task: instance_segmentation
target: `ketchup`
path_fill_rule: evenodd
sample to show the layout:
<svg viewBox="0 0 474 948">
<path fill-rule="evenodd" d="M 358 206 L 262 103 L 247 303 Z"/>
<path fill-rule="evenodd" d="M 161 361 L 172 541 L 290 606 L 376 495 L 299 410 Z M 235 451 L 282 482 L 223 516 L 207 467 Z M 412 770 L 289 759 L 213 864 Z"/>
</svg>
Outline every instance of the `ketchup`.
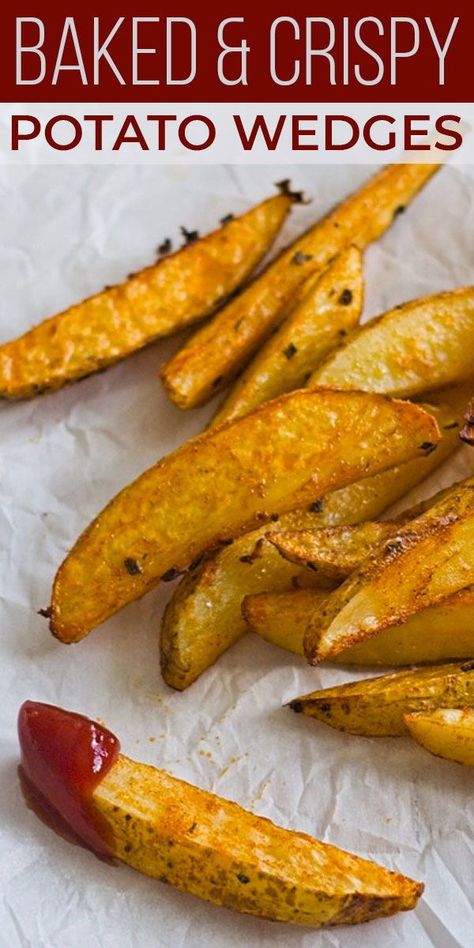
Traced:
<svg viewBox="0 0 474 948">
<path fill-rule="evenodd" d="M 101 857 L 112 856 L 112 842 L 106 822 L 93 806 L 92 798 L 94 790 L 116 761 L 120 752 L 120 741 L 107 729 L 83 716 L 45 703 L 26 701 L 19 710 L 18 731 L 21 753 L 20 776 L 25 787 L 27 800 L 33 803 L 35 811 L 51 825 L 57 823 L 58 832 L 65 823 L 80 842 Z"/>
</svg>

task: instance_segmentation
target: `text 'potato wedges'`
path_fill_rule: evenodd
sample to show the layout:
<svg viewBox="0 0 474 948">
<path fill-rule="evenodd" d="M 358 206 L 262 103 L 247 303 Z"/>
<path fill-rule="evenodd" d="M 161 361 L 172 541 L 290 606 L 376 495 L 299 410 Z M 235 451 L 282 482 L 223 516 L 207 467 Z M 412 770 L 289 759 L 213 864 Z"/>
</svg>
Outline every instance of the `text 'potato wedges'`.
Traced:
<svg viewBox="0 0 474 948">
<path fill-rule="evenodd" d="M 474 286 L 442 293 L 406 303 L 375 319 L 371 320 L 354 333 L 353 337 L 314 372 L 309 381 L 309 385 L 325 385 L 383 392 L 401 397 L 410 396 L 441 386 L 462 381 L 473 374 L 472 340 L 474 336 Z"/>
<path fill-rule="evenodd" d="M 203 563 L 183 577 L 173 594 L 163 616 L 160 636 L 161 662 L 164 680 L 172 687 L 182 690 L 191 684 L 246 632 L 246 624 L 241 614 L 241 603 L 246 595 L 265 591 L 282 592 L 298 586 L 324 584 L 323 575 L 285 561 L 265 536 L 271 530 L 310 530 L 373 519 L 424 479 L 459 447 L 458 435 L 467 394 L 458 388 L 439 392 L 428 409 L 436 418 L 443 436 L 436 450 L 391 469 L 356 482 L 319 498 L 305 509 L 286 514 L 257 529 L 245 534 L 205 559 Z"/>
<path fill-rule="evenodd" d="M 270 337 L 247 369 L 237 381 L 230 394 L 212 420 L 212 427 L 245 414 L 264 402 L 284 393 L 304 386 L 311 374 L 323 360 L 357 324 L 361 316 L 363 301 L 362 254 L 355 246 L 344 252 L 321 274 L 311 278 L 304 286 L 305 292 L 304 298 L 290 313 L 278 331 Z"/>
<path fill-rule="evenodd" d="M 435 606 L 427 608 L 413 615 L 401 624 L 384 630 L 372 638 L 340 652 L 330 660 L 337 664 L 371 666 L 401 666 L 415 664 L 424 664 L 474 658 L 474 585 L 456 593 Z M 321 608 L 328 595 L 328 590 L 307 588 L 278 593 L 266 592 L 246 596 L 242 605 L 242 613 L 250 629 L 260 635 L 263 639 L 297 655 L 304 656 L 304 638 L 309 614 Z"/>
<path fill-rule="evenodd" d="M 305 649 L 309 662 L 314 664 L 374 636 L 382 630 L 406 621 L 410 616 L 445 599 L 459 590 L 474 584 L 474 478 L 469 478 L 445 493 L 442 500 L 420 516 L 404 525 L 356 569 L 342 585 L 329 596 L 322 609 L 315 612 L 310 618 L 305 640 Z"/>
<path fill-rule="evenodd" d="M 310 276 L 326 267 L 333 257 L 353 243 L 361 249 L 380 236 L 435 172 L 438 165 L 402 164 L 386 167 L 289 247 L 234 300 L 227 304 L 208 325 L 202 327 L 166 365 L 161 374 L 165 389 L 170 398 L 182 409 L 188 409 L 204 403 L 231 381 L 248 362 L 254 353 L 288 314 L 288 308 L 293 306 L 295 294 Z"/>
<path fill-rule="evenodd" d="M 291 202 L 291 197 L 281 194 L 271 198 L 202 239 L 198 239 L 153 265 L 129 277 L 124 283 L 108 288 L 42 323 L 20 337 L 0 346 L 0 397 L 12 399 L 30 397 L 80 379 L 109 366 L 157 339 L 171 334 L 212 313 L 249 275 L 267 251 L 286 218 Z"/>
<path fill-rule="evenodd" d="M 457 706 L 474 707 L 474 661 L 462 664 L 456 663 L 396 673 L 390 675 L 357 681 L 317 691 L 293 700 L 289 705 L 293 710 L 311 716 L 336 729 L 363 736 L 400 736 L 408 732 L 404 715 L 412 712 L 446 706 Z"/>
<path fill-rule="evenodd" d="M 474 710 L 467 708 L 442 707 L 431 711 L 424 711 L 409 713 L 404 716 L 404 722 L 412 738 L 428 751 L 437 756 L 473 767 L 474 763 Z"/>
<path fill-rule="evenodd" d="M 77 640 L 128 603 L 145 594 L 162 579 L 171 579 L 189 567 L 197 557 L 279 513 L 305 505 L 330 490 L 425 453 L 441 439 L 436 419 L 417 406 L 368 393 L 301 390 L 268 403 L 250 415 L 189 441 L 157 464 L 119 493 L 81 536 L 59 570 L 55 580 L 50 615 L 52 632 L 65 643 Z"/>
<path fill-rule="evenodd" d="M 140 872 L 214 904 L 271 920 L 317 927 L 361 922 L 414 908 L 424 885 L 299 832 L 283 829 L 229 801 L 191 785 L 149 765 L 141 764 L 120 754 L 120 741 L 100 724 L 59 708 L 29 701 L 20 708 L 18 727 L 22 756 L 21 771 L 31 790 L 61 817 L 89 848 L 116 858 Z M 76 750 L 79 745 L 86 753 L 90 765 L 87 772 L 80 771 L 81 780 L 74 780 L 80 758 Z"/>
</svg>

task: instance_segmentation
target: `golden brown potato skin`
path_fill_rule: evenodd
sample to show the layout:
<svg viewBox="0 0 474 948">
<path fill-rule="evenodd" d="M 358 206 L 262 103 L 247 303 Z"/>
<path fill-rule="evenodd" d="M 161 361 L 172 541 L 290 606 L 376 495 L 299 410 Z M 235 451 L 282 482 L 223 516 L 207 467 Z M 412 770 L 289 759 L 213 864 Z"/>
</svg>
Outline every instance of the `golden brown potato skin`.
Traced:
<svg viewBox="0 0 474 948">
<path fill-rule="evenodd" d="M 449 488 L 442 489 L 434 495 L 407 509 L 392 520 L 378 521 L 369 521 L 333 526 L 322 528 L 314 525 L 309 529 L 274 529 L 268 537 L 269 542 L 273 544 L 284 558 L 293 563 L 317 571 L 320 576 L 335 583 L 343 580 L 362 565 L 363 561 L 377 550 L 389 537 L 393 536 L 411 520 L 419 517 L 452 494 L 456 484 L 452 484 Z M 453 427 L 449 441 L 453 444 L 455 432 Z M 442 412 L 435 415 L 440 421 Z"/>
<path fill-rule="evenodd" d="M 304 286 L 305 294 L 302 301 L 292 310 L 278 331 L 270 337 L 247 369 L 237 381 L 229 395 L 212 420 L 211 427 L 245 414 L 264 402 L 281 394 L 305 386 L 311 374 L 323 360 L 357 324 L 361 316 L 363 301 L 362 255 L 358 248 L 352 246 L 338 256 L 334 262 L 320 275 L 313 276 Z"/>
<path fill-rule="evenodd" d="M 319 588 L 312 589 L 302 588 L 284 592 L 262 592 L 245 596 L 241 605 L 242 615 L 248 626 L 249 630 L 261 636 L 264 640 L 296 655 L 304 655 L 303 641 L 309 612 L 323 605 L 328 592 Z"/>
<path fill-rule="evenodd" d="M 315 570 L 336 581 L 344 580 L 371 553 L 386 539 L 397 531 L 397 523 L 392 521 L 370 521 L 356 525 L 345 525 L 318 530 L 284 531 L 276 531 L 269 535 L 269 541 L 274 544 L 283 557 L 293 563 Z"/>
<path fill-rule="evenodd" d="M 474 707 L 474 661 L 434 666 L 357 681 L 317 691 L 293 700 L 289 705 L 293 710 L 315 718 L 332 727 L 352 734 L 366 736 L 403 736 L 407 731 L 404 715 L 412 712 L 450 706 Z"/>
<path fill-rule="evenodd" d="M 181 409 L 189 409 L 204 403 L 236 376 L 275 327 L 279 326 L 297 300 L 295 296 L 309 276 L 323 269 L 335 255 L 352 244 L 362 249 L 382 234 L 390 225 L 400 209 L 407 205 L 440 166 L 438 165 L 405 164 L 387 166 L 290 246 L 242 293 L 219 311 L 211 322 L 197 331 L 185 345 L 164 367 L 161 376 L 167 394 Z"/>
<path fill-rule="evenodd" d="M 169 335 L 210 314 L 251 272 L 269 248 L 285 219 L 291 204 L 291 198 L 279 193 L 209 235 L 190 244 L 130 277 L 123 283 L 105 290 L 45 321 L 20 337 L 0 346 L 0 397 L 11 399 L 27 398 L 48 391 L 58 389 L 68 382 L 77 381 L 114 363 L 161 337 Z"/>
<path fill-rule="evenodd" d="M 404 715 L 404 722 L 410 734 L 424 749 L 437 756 L 472 767 L 474 766 L 474 710 L 467 708 L 444 707 L 429 711 L 412 712 Z"/>
<path fill-rule="evenodd" d="M 115 856 L 136 870 L 217 905 L 272 920 L 316 927 L 340 924 L 354 924 L 414 907 L 423 890 L 422 884 L 299 832 L 284 829 L 230 802 L 180 780 L 166 772 L 131 760 L 121 755 L 94 792 L 93 803 L 113 832 Z"/>
<path fill-rule="evenodd" d="M 406 665 L 467 660 L 474 657 L 474 587 L 471 586 L 442 601 L 436 606 L 427 608 L 408 618 L 406 622 L 382 631 L 370 639 L 340 652 L 330 660 L 336 664 L 370 666 L 402 666 Z M 304 588 L 281 593 L 267 592 L 246 596 L 242 604 L 242 613 L 250 628 L 266 640 L 297 655 L 304 655 L 304 638 L 308 615 L 313 611 L 320 608 L 328 594 L 327 590 Z"/>
<path fill-rule="evenodd" d="M 324 364 L 313 373 L 308 384 L 335 386 L 382 392 L 399 397 L 410 397 L 440 386 L 458 383 L 473 375 L 472 339 L 474 335 L 474 286 L 441 293 L 408 302 L 366 323 L 354 332 L 351 338 L 338 350 L 330 354 Z"/>
<path fill-rule="evenodd" d="M 55 580 L 50 614 L 52 632 L 65 643 L 77 640 L 128 603 L 145 594 L 162 579 L 170 579 L 186 569 L 197 557 L 278 514 L 305 505 L 328 491 L 430 451 L 441 438 L 436 420 L 417 406 L 370 393 L 325 391 L 297 391 L 270 402 L 251 414 L 191 440 L 149 470 L 117 495 L 81 536 L 59 570 Z"/>
<path fill-rule="evenodd" d="M 460 434 L 461 439 L 466 443 L 474 447 L 474 396 L 470 402 L 464 417 L 465 424 Z"/>
<path fill-rule="evenodd" d="M 268 524 L 236 538 L 233 544 L 225 547 L 206 558 L 204 562 L 184 576 L 176 588 L 164 611 L 160 632 L 160 659 L 162 675 L 167 685 L 181 691 L 189 686 L 246 632 L 246 626 L 241 614 L 241 601 L 249 591 L 258 592 L 271 586 L 272 589 L 288 589 L 295 583 L 320 585 L 322 579 L 313 572 L 294 566 L 283 559 L 265 537 L 270 528 L 279 524 Z M 278 520 L 296 525 L 320 521 L 324 515 L 310 508 L 283 514 Z M 331 507 L 330 501 L 327 505 L 327 516 L 337 516 L 336 503 Z M 355 502 L 350 513 L 356 517 L 357 510 Z M 341 498 L 340 509 L 344 515 L 344 498 Z M 348 486 L 336 494 L 351 490 Z"/>
<path fill-rule="evenodd" d="M 323 575 L 285 561 L 265 536 L 271 530 L 315 529 L 343 524 L 352 524 L 375 518 L 443 463 L 459 446 L 458 432 L 466 397 L 464 388 L 438 391 L 427 409 L 436 419 L 444 436 L 434 452 L 327 494 L 305 509 L 286 514 L 271 522 L 234 540 L 233 544 L 216 552 L 182 578 L 166 608 L 161 625 L 160 644 L 162 673 L 167 685 L 180 690 L 187 688 L 246 632 L 246 624 L 241 615 L 241 602 L 247 594 L 267 591 L 282 592 L 296 586 L 322 584 Z M 417 507 L 416 516 L 423 511 Z"/>
<path fill-rule="evenodd" d="M 418 517 L 404 525 L 361 564 L 309 619 L 305 640 L 305 650 L 309 663 L 315 664 L 359 643 L 371 638 L 384 629 L 397 625 L 423 609 L 436 604 L 459 590 L 474 584 L 474 477 L 453 486 L 451 490 L 443 493 L 443 499 Z"/>
</svg>

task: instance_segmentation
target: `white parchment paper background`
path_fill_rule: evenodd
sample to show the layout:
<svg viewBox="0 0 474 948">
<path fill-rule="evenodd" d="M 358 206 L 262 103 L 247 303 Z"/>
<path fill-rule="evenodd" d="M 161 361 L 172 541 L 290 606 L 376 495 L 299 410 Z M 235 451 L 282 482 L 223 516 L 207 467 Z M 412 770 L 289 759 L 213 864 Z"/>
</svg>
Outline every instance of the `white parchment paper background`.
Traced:
<svg viewBox="0 0 474 948">
<path fill-rule="evenodd" d="M 125 610 L 76 646 L 66 647 L 53 640 L 36 610 L 48 603 L 52 575 L 78 533 L 120 487 L 204 425 L 211 408 L 183 415 L 165 399 L 156 376 L 160 364 L 178 345 L 176 339 L 151 348 L 107 372 L 57 394 L 0 409 L 1 706 L 0 823 L 1 865 L 0 948 L 241 948 L 396 948 L 469 948 L 474 932 L 473 771 L 431 757 L 408 740 L 372 740 L 347 736 L 281 709 L 282 703 L 302 692 L 350 678 L 345 670 L 310 669 L 301 661 L 249 635 L 185 694 L 172 693 L 161 681 L 158 663 L 158 632 L 161 609 L 171 590 L 166 586 Z M 25 698 L 44 700 L 102 719 L 120 736 L 124 753 L 155 764 L 271 818 L 425 880 L 426 893 L 416 912 L 358 927 L 317 932 L 257 921 L 209 906 L 122 867 L 113 869 L 53 834 L 25 808 L 17 784 L 16 713 Z M 373 169 L 361 167 L 215 167 L 195 168 L 86 167 L 0 168 L 0 339 L 6 340 L 34 323 L 153 260 L 156 246 L 167 236 L 179 241 L 179 224 L 206 233 L 227 212 L 239 213 L 271 192 L 272 182 L 288 175 L 314 199 L 310 206 L 295 209 L 280 242 L 284 243 L 362 181 Z M 444 168 L 366 257 L 366 316 L 416 295 L 474 282 L 474 179 L 472 169 Z M 474 452 L 467 449 L 412 496 L 419 497 L 474 470 Z"/>
</svg>

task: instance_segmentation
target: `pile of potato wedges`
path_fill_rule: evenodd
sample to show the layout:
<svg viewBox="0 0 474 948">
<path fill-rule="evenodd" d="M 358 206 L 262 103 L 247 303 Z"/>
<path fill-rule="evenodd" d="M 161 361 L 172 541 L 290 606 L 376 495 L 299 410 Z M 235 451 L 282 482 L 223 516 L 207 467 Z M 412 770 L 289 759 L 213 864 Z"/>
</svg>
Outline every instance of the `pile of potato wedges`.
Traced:
<svg viewBox="0 0 474 948">
<path fill-rule="evenodd" d="M 47 615 L 52 633 L 63 643 L 77 642 L 115 613 L 161 583 L 178 579 L 166 608 L 160 631 L 161 670 L 167 685 L 185 690 L 243 635 L 251 632 L 311 663 L 411 668 L 295 697 L 290 708 L 338 729 L 362 736 L 410 736 L 433 754 L 474 766 L 474 477 L 470 477 L 394 517 L 381 519 L 386 511 L 466 443 L 474 444 L 474 285 L 406 302 L 360 325 L 364 298 L 363 250 L 382 235 L 438 169 L 437 165 L 403 164 L 386 167 L 251 278 L 300 195 L 280 181 L 278 193 L 204 238 L 197 237 L 145 270 L 50 319 L 0 348 L 0 398 L 29 398 L 104 369 L 157 339 L 198 323 L 197 329 L 160 371 L 169 398 L 183 411 L 203 404 L 231 384 L 207 430 L 162 459 L 114 497 L 77 540 L 56 574 Z M 332 921 L 359 921 L 415 904 L 420 890 L 404 904 L 392 894 L 350 916 L 339 901 Z M 273 916 L 315 924 L 331 922 L 331 912 L 310 910 L 305 896 L 301 919 L 272 907 Z M 247 902 L 232 890 L 233 907 L 258 914 L 247 894 Z M 120 806 L 120 784 L 113 791 L 114 807 Z"/>
</svg>

